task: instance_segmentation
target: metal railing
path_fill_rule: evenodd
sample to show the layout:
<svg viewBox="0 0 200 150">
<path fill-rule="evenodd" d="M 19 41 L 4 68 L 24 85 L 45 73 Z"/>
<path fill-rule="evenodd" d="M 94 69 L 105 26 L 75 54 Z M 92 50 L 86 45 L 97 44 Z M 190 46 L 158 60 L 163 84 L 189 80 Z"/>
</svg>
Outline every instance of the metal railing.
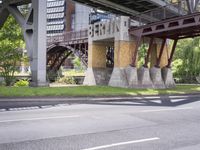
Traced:
<svg viewBox="0 0 200 150">
<path fill-rule="evenodd" d="M 146 11 L 134 16 L 132 16 L 132 19 L 138 21 L 140 26 L 151 23 L 155 22 L 172 18 L 185 15 L 188 14 L 188 11 L 185 5 L 182 4 L 181 1 L 176 3 L 170 3 L 170 1 L 167 5 L 163 6 L 153 9 Z M 148 16 L 148 19 L 145 18 Z M 152 19 L 149 19 L 150 18 Z"/>
<path fill-rule="evenodd" d="M 77 31 L 65 32 L 64 34 L 53 36 L 48 36 L 47 39 L 47 44 L 49 45 L 53 43 L 66 42 L 70 42 L 79 40 L 83 40 L 88 38 L 88 31 L 87 29 L 83 29 L 85 30 Z"/>
</svg>

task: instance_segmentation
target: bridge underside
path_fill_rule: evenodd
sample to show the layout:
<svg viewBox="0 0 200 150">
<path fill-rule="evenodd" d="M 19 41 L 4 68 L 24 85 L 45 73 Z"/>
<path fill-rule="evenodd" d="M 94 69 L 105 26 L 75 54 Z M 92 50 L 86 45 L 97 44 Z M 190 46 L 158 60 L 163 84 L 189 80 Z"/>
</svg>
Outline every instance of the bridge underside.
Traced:
<svg viewBox="0 0 200 150">
<path fill-rule="evenodd" d="M 139 14 L 137 13 L 142 12 L 149 10 L 154 9 L 158 7 L 166 5 L 166 3 L 160 0 L 74 0 L 74 1 L 85 4 L 86 5 L 103 10 L 111 12 L 115 14 L 125 15 L 129 15 L 128 16 Z"/>
</svg>

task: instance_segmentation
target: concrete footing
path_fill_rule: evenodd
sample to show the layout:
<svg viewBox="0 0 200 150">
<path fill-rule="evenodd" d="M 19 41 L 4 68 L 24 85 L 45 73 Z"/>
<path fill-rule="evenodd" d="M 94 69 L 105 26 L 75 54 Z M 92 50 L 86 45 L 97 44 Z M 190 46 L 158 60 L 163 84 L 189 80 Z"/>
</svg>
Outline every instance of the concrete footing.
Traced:
<svg viewBox="0 0 200 150">
<path fill-rule="evenodd" d="M 112 74 L 108 85 L 110 86 L 117 87 L 121 87 L 128 88 L 128 82 L 126 73 L 125 68 L 114 68 Z"/>
<path fill-rule="evenodd" d="M 125 68 L 116 68 L 118 67 L 114 68 L 114 69 L 112 73 L 111 78 L 109 82 L 109 86 L 118 87 L 132 88 L 136 88 L 138 85 L 138 79 L 137 72 L 137 68 L 129 66 Z"/>
<path fill-rule="evenodd" d="M 161 72 L 161 68 L 154 67 L 150 69 L 150 75 L 154 88 L 163 89 L 165 88 L 165 85 L 163 81 Z"/>
<path fill-rule="evenodd" d="M 125 68 L 121 68 L 115 67 L 113 70 L 108 68 L 88 68 L 86 74 L 83 85 L 102 85 L 106 86 L 108 85 L 113 87 L 134 88 L 154 88 L 158 89 L 171 88 L 175 87 L 175 83 L 173 77 L 172 72 L 170 68 L 164 68 L 162 69 L 154 67 L 150 69 L 148 68 L 142 67 L 138 69 L 134 67 L 129 66 Z"/>
<path fill-rule="evenodd" d="M 48 87 L 49 85 L 49 83 L 47 82 L 42 83 L 44 82 L 30 82 L 30 86 L 33 87 Z"/>
<path fill-rule="evenodd" d="M 126 76 L 127 74 L 128 87 L 131 88 L 137 88 L 138 86 L 138 79 L 137 68 L 129 66 L 126 68 L 125 67 Z"/>
<path fill-rule="evenodd" d="M 173 76 L 173 74 L 171 68 L 168 68 L 166 67 L 162 69 L 162 75 L 164 83 L 167 89 L 168 88 L 172 88 L 176 86 L 175 83 Z"/>
<path fill-rule="evenodd" d="M 150 76 L 149 68 L 143 67 L 142 67 L 138 69 L 138 88 L 153 88 L 154 87 L 152 82 Z"/>
<path fill-rule="evenodd" d="M 83 84 L 86 85 L 104 85 L 104 86 L 108 85 L 111 75 L 112 71 L 112 69 L 108 68 L 88 68 L 86 72 L 85 78 Z"/>
</svg>

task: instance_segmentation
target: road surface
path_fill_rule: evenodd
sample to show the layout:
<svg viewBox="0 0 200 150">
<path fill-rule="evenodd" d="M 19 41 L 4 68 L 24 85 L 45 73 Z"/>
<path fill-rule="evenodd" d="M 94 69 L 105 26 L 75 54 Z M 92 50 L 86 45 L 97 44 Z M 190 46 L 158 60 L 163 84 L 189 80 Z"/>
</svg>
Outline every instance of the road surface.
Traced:
<svg viewBox="0 0 200 150">
<path fill-rule="evenodd" d="M 96 101 L 76 102 L 73 103 L 62 100 L 49 100 L 35 99 L 32 101 L 24 99 L 23 101 L 3 99 L 0 100 L 0 150 L 200 150 L 200 95 L 194 95 L 192 96 L 180 96 L 170 97 L 166 96 L 161 98 L 155 97 L 146 98 L 145 96 L 137 99 L 133 98 L 126 98 L 118 100 L 110 98 L 108 100 L 100 99 Z"/>
</svg>

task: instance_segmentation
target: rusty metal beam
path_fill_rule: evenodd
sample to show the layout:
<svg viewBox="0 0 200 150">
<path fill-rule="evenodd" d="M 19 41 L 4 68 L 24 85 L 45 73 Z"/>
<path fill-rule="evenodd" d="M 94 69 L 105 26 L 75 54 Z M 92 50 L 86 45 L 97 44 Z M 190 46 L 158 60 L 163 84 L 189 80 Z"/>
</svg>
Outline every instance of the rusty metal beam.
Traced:
<svg viewBox="0 0 200 150">
<path fill-rule="evenodd" d="M 164 39 L 163 40 L 160 51 L 159 56 L 157 59 L 157 61 L 155 67 L 160 68 L 160 64 L 161 60 L 164 50 L 164 49 L 166 42 L 167 39 L 166 38 Z"/>
<path fill-rule="evenodd" d="M 141 37 L 142 30 L 138 30 L 136 40 L 136 45 L 134 53 L 132 59 L 132 63 L 130 64 L 132 67 L 136 67 L 136 63 L 138 52 L 139 47 L 141 42 L 142 36 Z"/>
<path fill-rule="evenodd" d="M 167 67 L 170 68 L 171 66 L 172 61 L 175 51 L 178 40 L 179 39 L 175 39 L 173 45 L 172 49 L 169 60 L 168 59 L 168 63 Z"/>
<path fill-rule="evenodd" d="M 149 46 L 147 53 L 147 56 L 145 58 L 145 62 L 143 66 L 147 68 L 148 66 L 149 58 L 152 51 L 154 39 L 154 37 L 153 37 L 150 39 Z"/>
</svg>

